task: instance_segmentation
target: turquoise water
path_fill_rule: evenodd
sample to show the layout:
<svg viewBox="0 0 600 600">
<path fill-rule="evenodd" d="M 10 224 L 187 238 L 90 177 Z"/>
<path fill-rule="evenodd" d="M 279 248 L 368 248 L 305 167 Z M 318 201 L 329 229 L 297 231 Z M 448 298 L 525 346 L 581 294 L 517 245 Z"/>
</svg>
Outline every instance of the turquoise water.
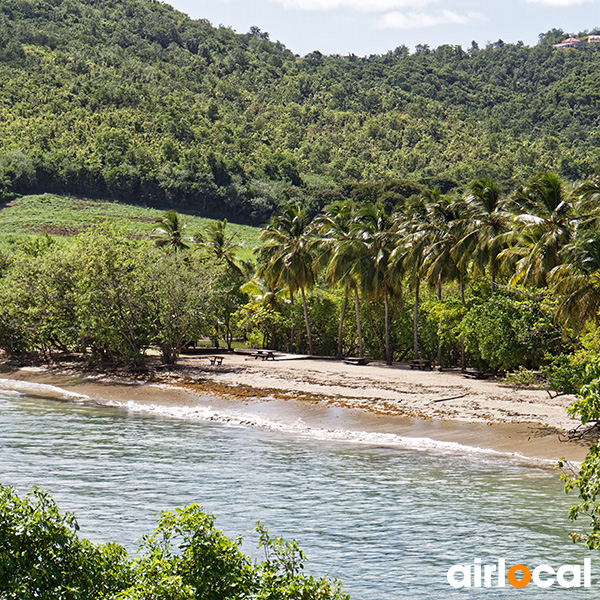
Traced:
<svg viewBox="0 0 600 600">
<path fill-rule="evenodd" d="M 0 389 L 0 481 L 24 492 L 34 485 L 49 490 L 62 508 L 77 513 L 82 535 L 96 542 L 118 541 L 134 552 L 137 538 L 153 529 L 156 512 L 196 502 L 217 516 L 217 525 L 230 535 L 243 534 L 246 552 L 252 553 L 256 540 L 252 524 L 260 519 L 273 535 L 296 539 L 309 557 L 308 570 L 315 574 L 327 573 L 340 579 L 354 600 L 391 600 L 409 598 L 597 598 L 596 575 L 592 589 L 526 588 L 453 590 L 445 580 L 449 566 L 481 558 L 483 563 L 493 563 L 501 556 L 509 565 L 521 563 L 525 565 L 579 563 L 591 553 L 569 542 L 568 501 L 554 472 L 522 466 L 502 456 L 420 450 L 373 443 L 312 438 L 310 434 L 187 418 L 173 418 L 116 407 L 61 402 Z M 600 574 L 600 561 L 593 559 L 593 572 Z"/>
</svg>

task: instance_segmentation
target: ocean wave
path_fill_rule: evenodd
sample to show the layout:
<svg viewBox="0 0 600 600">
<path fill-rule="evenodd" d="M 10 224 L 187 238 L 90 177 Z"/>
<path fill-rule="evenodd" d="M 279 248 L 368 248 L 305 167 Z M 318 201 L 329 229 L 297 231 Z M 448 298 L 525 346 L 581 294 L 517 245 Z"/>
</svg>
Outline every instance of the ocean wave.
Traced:
<svg viewBox="0 0 600 600">
<path fill-rule="evenodd" d="M 262 429 L 282 434 L 290 434 L 296 437 L 329 442 L 391 448 L 412 451 L 421 451 L 450 456 L 477 457 L 478 459 L 503 460 L 545 467 L 554 466 L 555 460 L 528 457 L 518 452 L 500 451 L 485 447 L 465 445 L 457 442 L 436 440 L 432 438 L 407 436 L 396 433 L 387 433 L 339 428 L 329 428 L 312 425 L 299 418 L 292 421 L 277 420 L 261 416 L 248 411 L 247 406 L 240 410 L 218 410 L 209 405 L 178 406 L 156 403 L 142 403 L 131 400 L 123 401 L 94 398 L 52 385 L 0 378 L 0 399 L 25 395 L 74 402 L 85 402 L 127 410 L 129 414 L 153 415 L 158 417 L 216 423 L 224 426 Z"/>
<path fill-rule="evenodd" d="M 29 381 L 6 379 L 0 379 L 0 396 L 21 396 L 25 395 L 52 399 L 74 401 L 90 400 L 89 396 L 70 391 L 64 389 L 53 385 L 29 382 Z"/>
<path fill-rule="evenodd" d="M 343 443 L 417 451 L 431 452 L 436 454 L 458 456 L 507 460 L 547 467 L 555 464 L 554 460 L 539 458 L 534 459 L 517 452 L 506 452 L 483 447 L 466 445 L 456 442 L 435 440 L 431 438 L 406 436 L 395 433 L 386 433 L 338 428 L 324 428 L 308 424 L 301 418 L 289 422 L 267 418 L 244 411 L 219 411 L 210 406 L 170 406 L 158 404 L 142 404 L 134 401 L 122 402 L 109 401 L 106 404 L 122 408 L 133 414 L 141 414 L 154 415 L 158 417 L 209 422 L 231 427 L 258 428 L 278 433 L 327 442 Z"/>
</svg>

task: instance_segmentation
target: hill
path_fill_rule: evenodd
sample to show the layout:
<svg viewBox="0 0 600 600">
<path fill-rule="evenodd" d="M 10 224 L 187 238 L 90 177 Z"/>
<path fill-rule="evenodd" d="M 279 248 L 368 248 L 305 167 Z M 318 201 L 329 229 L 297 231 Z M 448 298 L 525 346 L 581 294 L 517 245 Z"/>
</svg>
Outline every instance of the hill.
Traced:
<svg viewBox="0 0 600 600">
<path fill-rule="evenodd" d="M 28 238 L 34 239 L 38 236 L 46 234 L 54 236 L 73 236 L 101 223 L 110 222 L 127 231 L 129 235 L 136 237 L 150 237 L 157 226 L 155 219 L 162 217 L 164 213 L 155 209 L 115 202 L 79 198 L 63 197 L 51 194 L 22 196 L 0 212 L 0 246 L 19 243 Z M 247 260 L 251 259 L 254 250 L 258 245 L 259 230 L 253 227 L 229 223 L 227 227 L 227 236 L 234 236 L 234 242 L 244 245 L 236 252 L 240 257 Z M 200 234 L 211 221 L 207 219 L 189 215 L 180 215 L 186 225 L 186 235 L 194 236 Z"/>
<path fill-rule="evenodd" d="M 600 163 L 600 50 L 593 47 L 567 53 L 551 47 L 564 36 L 559 29 L 543 35 L 535 48 L 498 42 L 482 47 L 443 46 L 433 50 L 421 45 L 413 55 L 403 45 L 383 56 L 297 56 L 256 28 L 244 35 L 194 19 L 152 0 L 4 0 L 0 5 L 0 194 L 45 192 L 116 199 L 249 223 L 261 223 L 284 201 L 293 197 L 320 206 L 339 194 L 351 196 L 357 182 L 408 180 L 429 187 L 437 185 L 444 191 L 484 175 L 497 178 L 508 188 L 539 171 L 553 169 L 572 181 L 585 176 Z"/>
</svg>

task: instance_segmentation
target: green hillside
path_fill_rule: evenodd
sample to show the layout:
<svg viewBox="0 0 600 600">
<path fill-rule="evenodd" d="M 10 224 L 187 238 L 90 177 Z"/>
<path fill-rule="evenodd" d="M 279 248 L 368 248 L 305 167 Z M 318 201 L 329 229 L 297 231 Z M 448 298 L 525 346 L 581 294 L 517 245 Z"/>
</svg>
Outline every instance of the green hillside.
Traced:
<svg viewBox="0 0 600 600">
<path fill-rule="evenodd" d="M 498 179 L 507 189 L 543 170 L 553 170 L 571 181 L 587 176 L 600 162 L 600 52 L 596 47 L 564 52 L 551 47 L 566 34 L 557 29 L 542 36 L 535 48 L 498 42 L 482 48 L 445 46 L 432 50 L 423 45 L 412 55 L 403 45 L 380 57 L 324 56 L 317 52 L 300 58 L 256 28 L 244 36 L 185 15 L 152 0 L 3 0 L 0 4 L 0 194 L 53 192 L 66 195 L 110 198 L 243 222 L 261 223 L 289 197 L 319 206 L 352 183 L 396 179 L 448 190 L 485 175 Z"/>
<path fill-rule="evenodd" d="M 20 242 L 25 238 L 48 234 L 54 236 L 73 236 L 101 223 L 111 222 L 136 237 L 150 237 L 157 226 L 155 219 L 162 217 L 164 213 L 159 210 L 121 203 L 106 201 L 66 197 L 50 194 L 23 196 L 0 212 L 0 243 Z M 244 244 L 238 253 L 244 259 L 250 258 L 258 244 L 258 228 L 231 223 L 227 225 L 228 235 L 235 236 L 235 242 Z M 198 235 L 212 221 L 197 216 L 181 215 L 182 219 L 187 223 L 186 235 Z"/>
</svg>

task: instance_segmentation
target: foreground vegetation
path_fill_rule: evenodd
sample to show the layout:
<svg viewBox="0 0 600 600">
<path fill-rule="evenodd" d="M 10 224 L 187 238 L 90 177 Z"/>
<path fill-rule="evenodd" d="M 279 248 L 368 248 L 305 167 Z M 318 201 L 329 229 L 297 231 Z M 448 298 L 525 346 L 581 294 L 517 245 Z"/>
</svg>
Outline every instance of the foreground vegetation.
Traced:
<svg viewBox="0 0 600 600">
<path fill-rule="evenodd" d="M 139 555 L 132 558 L 120 544 L 95 545 L 77 535 L 78 527 L 74 514 L 62 514 L 48 494 L 35 489 L 22 499 L 12 489 L 0 485 L 0 596 L 4 600 L 21 600 L 32 598 L 47 600 L 107 599 L 150 600 L 349 600 L 338 584 L 324 577 L 316 578 L 304 574 L 305 556 L 296 543 L 270 536 L 262 525 L 256 525 L 260 536 L 259 548 L 264 550 L 265 559 L 257 563 L 240 552 L 241 538 L 231 540 L 214 527 L 214 518 L 196 505 L 161 514 L 156 531 L 142 538 Z"/>
<path fill-rule="evenodd" d="M 434 50 L 422 45 L 412 55 L 404 45 L 378 57 L 324 56 L 317 51 L 300 58 L 256 27 L 241 36 L 224 27 L 214 28 L 206 20 L 193 20 L 164 4 L 150 0 L 109 1 L 105 0 L 8 0 L 0 3 L 0 195 L 49 192 L 126 200 L 241 222 L 263 223 L 291 199 L 322 209 L 335 195 L 347 195 L 357 182 L 404 179 L 446 192 L 485 174 L 498 180 L 505 191 L 542 170 L 552 170 L 571 181 L 587 177 L 600 161 L 598 71 L 600 52 L 593 47 L 573 52 L 556 51 L 551 45 L 567 36 L 560 29 L 545 33 L 535 47 L 497 41 L 484 47 L 442 46 Z"/>
</svg>

